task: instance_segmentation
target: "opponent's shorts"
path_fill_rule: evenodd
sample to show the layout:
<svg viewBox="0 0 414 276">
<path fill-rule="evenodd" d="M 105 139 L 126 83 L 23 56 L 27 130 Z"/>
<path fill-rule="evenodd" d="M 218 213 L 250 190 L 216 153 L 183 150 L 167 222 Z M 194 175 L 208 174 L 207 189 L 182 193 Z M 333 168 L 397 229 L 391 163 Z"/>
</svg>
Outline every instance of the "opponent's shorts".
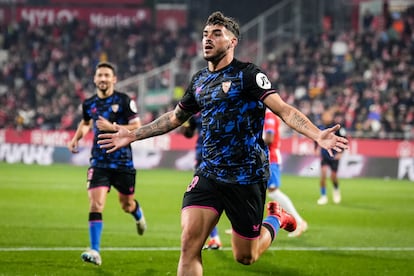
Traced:
<svg viewBox="0 0 414 276">
<path fill-rule="evenodd" d="M 124 195 L 130 195 L 134 194 L 135 189 L 136 177 L 136 172 L 131 171 L 131 172 L 120 170 L 114 169 L 102 168 L 90 167 L 87 172 L 87 190 L 92 189 L 98 187 L 108 187 L 108 193 L 110 190 L 111 186 L 115 187 L 118 192 Z"/>
<path fill-rule="evenodd" d="M 267 186 L 269 188 L 280 188 L 281 184 L 281 178 L 280 165 L 276 163 L 271 163 L 269 167 L 270 171 L 270 175 L 269 180 Z"/>
<path fill-rule="evenodd" d="M 192 181 L 188 186 L 183 199 L 182 208 L 193 206 L 201 206 L 213 208 L 218 212 L 220 217 L 224 210 L 228 218 L 232 225 L 233 231 L 237 233 L 238 235 L 247 239 L 253 239 L 259 237 L 263 216 L 266 193 L 266 183 L 246 185 L 220 183 L 196 174 Z"/>
<path fill-rule="evenodd" d="M 321 162 L 321 166 L 329 166 L 330 168 L 333 172 L 337 172 L 338 170 L 339 164 L 339 160 L 330 158 L 322 158 Z"/>
</svg>

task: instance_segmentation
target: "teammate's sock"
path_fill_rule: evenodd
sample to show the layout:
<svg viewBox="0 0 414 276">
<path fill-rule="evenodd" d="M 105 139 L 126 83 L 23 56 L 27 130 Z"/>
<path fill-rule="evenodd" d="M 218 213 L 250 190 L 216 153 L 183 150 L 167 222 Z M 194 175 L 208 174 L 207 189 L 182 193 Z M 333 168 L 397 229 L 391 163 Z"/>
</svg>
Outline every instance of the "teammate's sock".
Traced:
<svg viewBox="0 0 414 276">
<path fill-rule="evenodd" d="M 338 190 L 339 189 L 339 185 L 338 181 L 334 181 L 333 183 L 334 189 Z"/>
<path fill-rule="evenodd" d="M 142 213 L 140 207 L 140 206 L 137 200 L 136 199 L 134 200 L 136 204 L 134 211 L 131 212 L 131 213 L 137 221 L 141 219 L 142 215 Z"/>
<path fill-rule="evenodd" d="M 320 187 L 320 192 L 321 196 L 326 196 L 326 187 Z"/>
<path fill-rule="evenodd" d="M 297 211 L 293 204 L 293 203 L 288 196 L 278 189 L 268 193 L 269 198 L 273 200 L 278 202 L 283 209 L 285 209 L 285 211 L 293 216 L 298 224 L 300 224 L 301 223 L 303 219 L 302 218 Z"/>
<path fill-rule="evenodd" d="M 89 231 L 91 248 L 99 252 L 100 248 L 100 243 L 103 226 L 102 215 L 102 213 L 92 212 L 90 213 L 89 214 Z"/>
<path fill-rule="evenodd" d="M 272 242 L 273 241 L 277 234 L 280 228 L 280 223 L 276 216 L 267 216 L 264 220 L 262 224 L 262 226 L 266 228 L 270 233 L 271 237 Z"/>
</svg>

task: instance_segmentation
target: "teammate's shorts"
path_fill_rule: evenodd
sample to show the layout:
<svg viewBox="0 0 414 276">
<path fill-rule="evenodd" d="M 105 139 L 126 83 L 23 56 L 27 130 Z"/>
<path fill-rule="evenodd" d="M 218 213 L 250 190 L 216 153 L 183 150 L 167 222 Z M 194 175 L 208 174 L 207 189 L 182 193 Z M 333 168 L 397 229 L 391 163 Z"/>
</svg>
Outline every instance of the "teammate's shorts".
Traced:
<svg viewBox="0 0 414 276">
<path fill-rule="evenodd" d="M 339 161 L 340 160 L 329 158 L 322 158 L 321 162 L 321 166 L 326 166 L 326 165 L 330 167 L 330 168 L 333 172 L 337 172 L 338 171 Z"/>
<path fill-rule="evenodd" d="M 214 208 L 218 213 L 220 217 L 224 210 L 232 225 L 233 231 L 237 233 L 238 235 L 247 239 L 257 238 L 260 234 L 260 230 L 263 218 L 266 190 L 266 183 L 246 185 L 219 183 L 196 174 L 188 187 L 184 195 L 182 208 L 193 206 L 201 206 Z"/>
<path fill-rule="evenodd" d="M 118 192 L 125 195 L 130 195 L 134 194 L 135 189 L 136 173 L 132 171 L 130 172 L 121 170 L 113 169 L 103 168 L 89 167 L 87 174 L 87 188 L 92 189 L 98 187 L 108 187 L 108 191 L 110 190 L 111 186 L 115 187 Z"/>
<path fill-rule="evenodd" d="M 267 187 L 270 188 L 280 188 L 281 184 L 281 178 L 280 165 L 276 163 L 271 163 L 269 167 L 270 171 L 270 176 L 269 181 Z"/>
</svg>

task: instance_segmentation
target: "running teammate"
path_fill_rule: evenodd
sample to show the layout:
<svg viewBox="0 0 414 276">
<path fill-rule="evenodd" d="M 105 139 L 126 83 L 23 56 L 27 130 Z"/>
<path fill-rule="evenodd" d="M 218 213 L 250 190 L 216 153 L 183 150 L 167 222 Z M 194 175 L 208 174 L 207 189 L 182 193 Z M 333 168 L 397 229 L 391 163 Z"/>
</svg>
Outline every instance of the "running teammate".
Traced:
<svg viewBox="0 0 414 276">
<path fill-rule="evenodd" d="M 146 222 L 142 209 L 134 196 L 135 191 L 136 171 L 133 164 L 131 147 L 128 146 L 108 155 L 97 143 L 99 133 L 114 133 L 117 126 L 122 126 L 128 129 L 135 129 L 141 126 L 135 102 L 125 94 L 114 90 L 114 86 L 117 80 L 115 66 L 108 62 L 102 62 L 97 65 L 94 78 L 94 82 L 96 86 L 96 95 L 84 101 L 82 106 L 83 117 L 78 126 L 76 133 L 68 144 L 69 150 L 73 153 L 78 153 L 78 141 L 82 138 L 92 129 L 94 134 L 94 139 L 90 161 L 90 166 L 87 172 L 87 186 L 89 201 L 89 228 L 90 248 L 80 255 L 83 260 L 100 266 L 102 262 L 100 254 L 101 237 L 103 228 L 103 212 L 107 196 L 112 186 L 117 190 L 120 204 L 124 211 L 131 214 L 135 220 L 138 234 L 142 235 L 146 229 Z"/>
</svg>

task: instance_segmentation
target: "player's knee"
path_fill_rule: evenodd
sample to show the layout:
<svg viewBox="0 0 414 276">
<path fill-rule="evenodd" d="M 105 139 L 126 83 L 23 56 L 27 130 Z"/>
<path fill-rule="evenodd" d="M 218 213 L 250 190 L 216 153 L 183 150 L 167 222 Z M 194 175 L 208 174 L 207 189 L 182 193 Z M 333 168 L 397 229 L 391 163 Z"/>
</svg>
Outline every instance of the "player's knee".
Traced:
<svg viewBox="0 0 414 276">
<path fill-rule="evenodd" d="M 93 212 L 102 212 L 104 208 L 104 203 L 102 202 L 96 201 L 94 201 L 90 203 L 90 211 Z"/>
<path fill-rule="evenodd" d="M 238 256 L 235 256 L 236 261 L 239 263 L 240 263 L 244 265 L 249 265 L 253 264 L 256 260 L 252 255 L 242 255 Z"/>
<path fill-rule="evenodd" d="M 121 204 L 121 207 L 123 211 L 127 213 L 131 213 L 133 210 L 133 206 L 129 204 Z"/>
<path fill-rule="evenodd" d="M 196 237 L 189 235 L 183 235 L 181 238 L 181 258 L 183 262 L 191 262 L 191 260 L 197 260 L 201 261 L 201 254 L 202 244 Z"/>
<path fill-rule="evenodd" d="M 122 210 L 127 213 L 132 213 L 130 212 L 134 211 L 135 207 L 135 202 L 133 201 L 121 201 L 123 200 L 120 201 Z"/>
<path fill-rule="evenodd" d="M 250 265 L 254 263 L 257 259 L 258 257 L 251 253 L 246 252 L 244 253 L 239 252 L 234 255 L 235 260 L 240 263 L 244 265 Z"/>
<path fill-rule="evenodd" d="M 181 236 L 181 240 L 182 248 L 185 249 L 192 248 L 194 244 L 198 243 L 198 239 L 199 239 L 197 236 L 190 232 L 183 232 Z"/>
</svg>

